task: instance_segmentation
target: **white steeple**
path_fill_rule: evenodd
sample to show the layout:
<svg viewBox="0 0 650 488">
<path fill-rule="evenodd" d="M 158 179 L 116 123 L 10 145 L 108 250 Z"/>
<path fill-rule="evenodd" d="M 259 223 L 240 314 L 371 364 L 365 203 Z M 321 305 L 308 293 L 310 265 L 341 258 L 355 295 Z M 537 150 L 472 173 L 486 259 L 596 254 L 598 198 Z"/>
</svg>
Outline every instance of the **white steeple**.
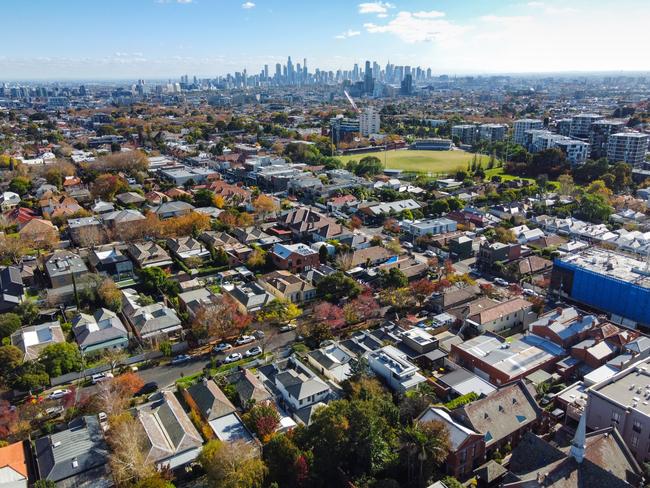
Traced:
<svg viewBox="0 0 650 488">
<path fill-rule="evenodd" d="M 582 413 L 575 435 L 572 441 L 570 451 L 570 455 L 575 458 L 578 463 L 582 463 L 585 455 L 586 443 L 586 413 Z"/>
</svg>

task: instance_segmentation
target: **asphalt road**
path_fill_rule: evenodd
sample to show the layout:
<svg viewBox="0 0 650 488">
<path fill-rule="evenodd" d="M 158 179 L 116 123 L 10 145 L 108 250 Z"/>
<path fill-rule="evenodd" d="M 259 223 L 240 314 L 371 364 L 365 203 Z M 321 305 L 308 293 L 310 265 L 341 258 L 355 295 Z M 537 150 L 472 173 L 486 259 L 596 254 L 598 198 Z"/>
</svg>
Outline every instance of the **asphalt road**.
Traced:
<svg viewBox="0 0 650 488">
<path fill-rule="evenodd" d="M 138 374 L 145 383 L 154 382 L 158 384 L 159 389 L 163 389 L 174 385 L 177 380 L 185 376 L 190 376 L 203 370 L 205 366 L 210 363 L 210 357 L 206 355 L 196 357 L 186 363 L 178 365 L 172 365 L 168 363 L 158 366 L 138 371 Z M 295 341 L 295 330 L 283 333 L 275 332 L 267 332 L 267 341 L 265 349 L 266 352 L 280 352 L 286 348 Z M 253 342 L 245 345 L 234 347 L 226 353 L 212 354 L 216 359 L 222 359 L 232 352 L 239 352 L 243 354 L 245 351 L 257 345 L 262 346 L 261 342 L 257 340 Z M 91 385 L 80 389 L 79 393 L 86 395 L 92 395 L 98 387 Z M 268 330 L 266 327 L 262 330 Z"/>
<path fill-rule="evenodd" d="M 145 383 L 151 382 L 155 382 L 162 388 L 172 385 L 179 379 L 185 376 L 189 376 L 202 371 L 204 367 L 210 363 L 210 358 L 205 356 L 193 359 L 186 363 L 178 365 L 167 364 L 139 371 L 138 373 Z M 277 333 L 269 338 L 265 348 L 266 352 L 271 352 L 280 351 L 292 343 L 295 339 L 295 331 L 291 331 L 284 333 Z M 244 353 L 247 350 L 257 345 L 261 346 L 260 341 L 256 341 L 245 345 L 235 347 L 225 353 L 215 354 L 214 357 L 218 359 L 223 359 L 229 354 L 236 352 Z"/>
</svg>

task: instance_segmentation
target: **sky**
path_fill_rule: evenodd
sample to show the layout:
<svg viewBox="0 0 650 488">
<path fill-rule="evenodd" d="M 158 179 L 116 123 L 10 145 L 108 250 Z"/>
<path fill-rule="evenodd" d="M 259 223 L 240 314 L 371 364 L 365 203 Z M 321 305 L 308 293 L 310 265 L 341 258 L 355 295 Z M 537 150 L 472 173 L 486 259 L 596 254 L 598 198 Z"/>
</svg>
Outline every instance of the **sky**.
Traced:
<svg viewBox="0 0 650 488">
<path fill-rule="evenodd" d="M 650 0 L 398 0 L 370 2 L 343 0 L 2 0 L 3 41 L 0 45 L 0 81 L 16 79 L 169 79 L 185 74 L 209 77 L 246 69 L 248 73 L 258 73 L 266 63 L 272 73 L 276 62 L 286 63 L 287 55 L 296 63 L 306 58 L 310 71 L 317 67 L 330 70 L 350 69 L 355 61 L 361 65 L 368 59 L 400 65 L 430 67 L 435 74 L 530 73 L 592 71 L 650 71 L 650 27 Z"/>
</svg>

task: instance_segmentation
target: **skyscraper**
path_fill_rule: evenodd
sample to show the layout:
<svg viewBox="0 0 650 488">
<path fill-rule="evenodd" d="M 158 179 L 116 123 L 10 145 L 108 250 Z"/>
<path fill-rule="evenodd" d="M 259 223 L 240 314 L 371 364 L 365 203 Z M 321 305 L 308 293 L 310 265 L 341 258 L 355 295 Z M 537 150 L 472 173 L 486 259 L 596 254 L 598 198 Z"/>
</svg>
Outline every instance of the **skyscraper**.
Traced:
<svg viewBox="0 0 650 488">
<path fill-rule="evenodd" d="M 291 85 L 294 81 L 294 67 L 290 56 L 288 56 L 287 67 L 287 75 L 288 81 Z"/>
<path fill-rule="evenodd" d="M 411 95 L 413 91 L 413 83 L 412 76 L 409 71 L 409 73 L 404 76 L 404 78 L 401 83 L 401 88 L 400 90 L 402 95 Z"/>
<path fill-rule="evenodd" d="M 368 95 L 372 95 L 374 88 L 374 82 L 372 70 L 370 61 L 366 61 L 365 65 L 364 78 L 364 92 Z"/>
</svg>

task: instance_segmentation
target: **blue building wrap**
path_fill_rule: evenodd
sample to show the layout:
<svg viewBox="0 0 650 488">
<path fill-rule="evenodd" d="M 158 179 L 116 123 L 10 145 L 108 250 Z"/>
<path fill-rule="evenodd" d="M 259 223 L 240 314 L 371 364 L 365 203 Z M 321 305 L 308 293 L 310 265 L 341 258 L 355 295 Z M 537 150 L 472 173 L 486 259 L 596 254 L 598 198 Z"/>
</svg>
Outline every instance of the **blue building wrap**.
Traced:
<svg viewBox="0 0 650 488">
<path fill-rule="evenodd" d="M 556 260 L 554 266 L 573 271 L 573 281 L 570 295 L 573 300 L 589 305 L 601 310 L 627 318 L 645 325 L 650 325 L 650 288 L 640 286 L 636 284 L 594 272 L 572 264 Z"/>
</svg>

